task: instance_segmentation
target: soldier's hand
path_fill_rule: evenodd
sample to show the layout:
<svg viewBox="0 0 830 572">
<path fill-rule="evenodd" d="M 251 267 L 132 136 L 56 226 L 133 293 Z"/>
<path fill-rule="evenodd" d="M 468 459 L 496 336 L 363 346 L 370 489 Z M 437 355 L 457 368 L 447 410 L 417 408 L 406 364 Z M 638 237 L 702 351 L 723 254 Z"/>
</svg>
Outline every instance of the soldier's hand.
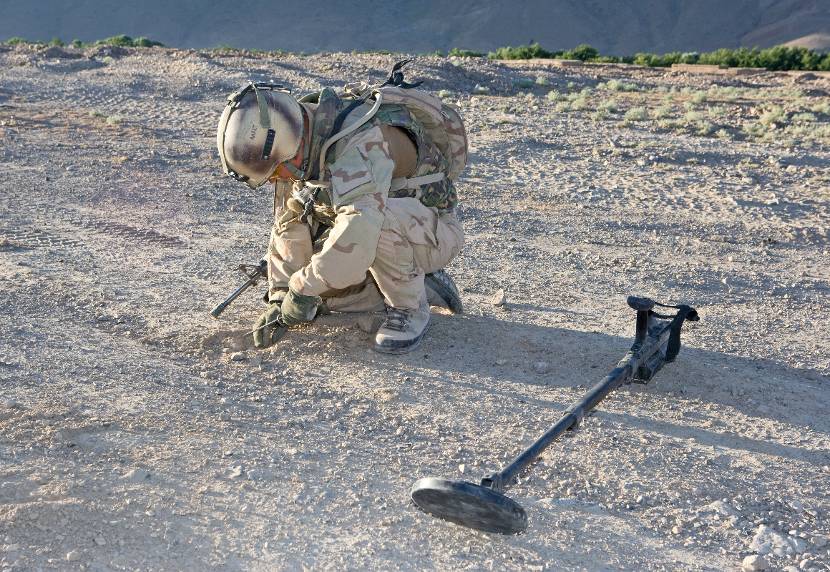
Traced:
<svg viewBox="0 0 830 572">
<path fill-rule="evenodd" d="M 280 303 L 273 303 L 269 307 L 258 319 L 254 324 L 253 339 L 256 348 L 265 348 L 269 347 L 278 341 L 286 331 L 285 325 L 281 318 Z"/>
<path fill-rule="evenodd" d="M 320 297 L 316 296 L 308 296 L 299 294 L 290 288 L 282 302 L 281 307 L 282 318 L 286 325 L 290 326 L 311 321 L 315 318 L 318 308 L 322 301 Z"/>
</svg>

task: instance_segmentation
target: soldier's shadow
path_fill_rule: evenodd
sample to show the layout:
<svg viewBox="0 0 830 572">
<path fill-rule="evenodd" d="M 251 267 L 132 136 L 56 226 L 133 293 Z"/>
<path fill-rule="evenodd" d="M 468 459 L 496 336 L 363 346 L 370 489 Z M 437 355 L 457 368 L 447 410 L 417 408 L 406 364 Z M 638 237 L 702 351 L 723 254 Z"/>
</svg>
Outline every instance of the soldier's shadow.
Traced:
<svg viewBox="0 0 830 572">
<path fill-rule="evenodd" d="M 442 387 L 448 384 L 468 388 L 471 401 L 479 391 L 503 400 L 549 410 L 551 423 L 574 401 L 609 372 L 630 348 L 633 338 L 513 322 L 494 317 L 434 315 L 428 337 L 419 349 L 405 356 L 368 355 L 363 359 L 399 372 L 422 384 L 439 399 Z M 598 408 L 603 417 L 624 425 L 657 432 L 671 437 L 695 439 L 698 443 L 784 457 L 822 466 L 830 463 L 830 454 L 782 443 L 782 438 L 761 439 L 741 434 L 715 419 L 711 430 L 699 426 L 710 414 L 698 412 L 708 404 L 723 406 L 749 418 L 770 419 L 788 425 L 793 431 L 806 430 L 830 435 L 830 419 L 826 414 L 830 404 L 827 380 L 815 371 L 797 369 L 769 360 L 752 359 L 694 348 L 694 327 L 706 327 L 701 323 L 685 327 L 684 345 L 676 362 L 666 365 L 648 386 L 632 385 L 618 390 L 618 394 L 638 392 L 648 394 L 665 410 L 672 404 L 689 422 L 674 423 L 653 415 L 640 416 Z M 544 387 L 550 387 L 559 398 L 547 399 Z M 564 399 L 558 388 L 573 388 Z M 740 427 L 752 426 L 751 420 Z"/>
</svg>

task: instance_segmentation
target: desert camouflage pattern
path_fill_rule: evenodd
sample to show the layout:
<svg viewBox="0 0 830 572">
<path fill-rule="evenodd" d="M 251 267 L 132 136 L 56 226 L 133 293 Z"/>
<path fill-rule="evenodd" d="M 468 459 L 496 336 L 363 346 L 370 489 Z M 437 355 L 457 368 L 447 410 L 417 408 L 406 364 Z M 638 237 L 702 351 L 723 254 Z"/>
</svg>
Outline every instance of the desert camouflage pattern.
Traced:
<svg viewBox="0 0 830 572">
<path fill-rule="evenodd" d="M 356 297 L 354 285 L 367 284 L 367 272 L 371 275 L 378 291 L 388 304 L 401 308 L 417 309 L 424 290 L 424 274 L 445 267 L 463 246 L 463 231 L 453 212 L 428 206 L 417 198 L 388 196 L 394 164 L 379 124 L 388 120 L 406 119 L 407 109 L 398 107 L 363 127 L 334 148 L 334 160 L 328 166 L 331 185 L 329 197 L 336 214 L 334 225 L 317 253 L 312 244 L 312 233 L 318 223 L 306 224 L 293 217 L 287 207 L 290 185 L 278 182 L 275 200 L 275 223 L 268 250 L 269 284 L 273 292 L 287 286 L 304 295 L 332 296 L 345 291 L 360 300 L 353 306 L 329 302 L 330 309 L 342 311 L 364 311 L 365 307 L 377 304 L 378 300 L 365 292 Z M 427 153 L 423 158 L 440 165 L 440 156 Z"/>
<path fill-rule="evenodd" d="M 437 146 L 447 162 L 447 168 L 444 172 L 451 181 L 456 181 L 467 164 L 468 150 L 468 141 L 462 119 L 456 109 L 425 91 L 388 86 L 380 89 L 385 103 L 403 105 L 411 114 L 423 132 L 427 134 L 432 143 Z"/>
</svg>

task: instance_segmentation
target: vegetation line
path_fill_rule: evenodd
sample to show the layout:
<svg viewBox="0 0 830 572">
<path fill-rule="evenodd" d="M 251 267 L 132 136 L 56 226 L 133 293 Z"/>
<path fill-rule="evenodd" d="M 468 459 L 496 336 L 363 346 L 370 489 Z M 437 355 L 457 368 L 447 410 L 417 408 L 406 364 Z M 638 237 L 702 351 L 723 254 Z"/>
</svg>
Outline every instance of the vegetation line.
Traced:
<svg viewBox="0 0 830 572">
<path fill-rule="evenodd" d="M 485 56 L 492 60 L 555 59 L 569 59 L 587 62 L 633 64 L 652 67 L 668 67 L 674 64 L 700 64 L 730 67 L 763 68 L 774 71 L 794 70 L 815 71 L 830 71 L 830 53 L 824 54 L 802 47 L 777 46 L 763 49 L 755 48 L 720 49 L 709 52 L 671 52 L 663 54 L 637 53 L 631 56 L 619 56 L 603 55 L 595 48 L 585 43 L 569 50 L 548 51 L 535 42 L 527 45 L 501 47 Z M 105 45 L 127 47 L 144 47 L 163 46 L 163 44 L 143 37 L 135 38 L 125 35 L 118 35 L 92 42 L 72 41 L 68 44 L 76 48 Z M 18 36 L 5 40 L 4 45 L 25 44 L 59 46 L 65 45 L 61 39 L 55 38 L 48 42 L 28 41 Z M 454 48 L 445 54 L 449 57 L 485 57 L 484 53 L 458 48 Z M 241 50 L 224 45 L 214 49 L 218 51 L 241 51 L 253 53 L 267 53 L 262 50 L 251 49 Z M 429 54 L 442 57 L 445 53 L 437 51 Z M 280 54 L 287 53 L 282 50 L 274 50 Z M 379 53 L 392 53 L 384 51 Z"/>
<path fill-rule="evenodd" d="M 674 64 L 701 64 L 731 67 L 763 68 L 774 71 L 793 70 L 830 71 L 830 53 L 824 54 L 802 47 L 777 46 L 764 49 L 754 48 L 720 49 L 710 52 L 672 52 L 664 54 L 638 53 L 632 56 L 615 56 L 601 55 L 598 50 L 587 44 L 582 44 L 571 50 L 547 51 L 536 42 L 528 45 L 513 47 L 503 47 L 489 53 L 487 58 L 497 60 L 511 60 L 541 58 L 546 59 L 569 59 L 601 63 L 624 63 L 655 67 L 668 67 Z"/>
</svg>

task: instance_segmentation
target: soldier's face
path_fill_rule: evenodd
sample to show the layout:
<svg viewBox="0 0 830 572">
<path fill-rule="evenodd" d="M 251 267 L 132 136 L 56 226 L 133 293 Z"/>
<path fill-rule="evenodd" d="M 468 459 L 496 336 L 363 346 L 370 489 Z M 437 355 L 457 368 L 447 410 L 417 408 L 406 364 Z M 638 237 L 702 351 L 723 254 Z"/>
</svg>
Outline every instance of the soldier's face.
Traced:
<svg viewBox="0 0 830 572">
<path fill-rule="evenodd" d="M 292 173 L 286 166 L 286 162 L 280 163 L 269 181 L 274 182 L 278 179 L 293 179 Z M 293 158 L 287 162 L 297 168 L 300 168 L 302 164 L 302 151 L 301 151 Z M 302 149 L 302 143 L 300 148 Z"/>
</svg>

